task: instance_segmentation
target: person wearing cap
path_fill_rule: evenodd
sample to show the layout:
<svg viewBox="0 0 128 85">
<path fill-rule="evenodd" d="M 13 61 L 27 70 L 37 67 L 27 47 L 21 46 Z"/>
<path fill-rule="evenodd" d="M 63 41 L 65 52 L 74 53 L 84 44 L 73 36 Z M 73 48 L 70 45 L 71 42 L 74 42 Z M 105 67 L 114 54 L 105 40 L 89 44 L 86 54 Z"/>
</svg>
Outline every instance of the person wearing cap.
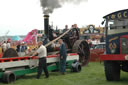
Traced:
<svg viewBox="0 0 128 85">
<path fill-rule="evenodd" d="M 38 54 L 39 60 L 39 62 L 37 72 L 37 79 L 40 79 L 41 73 L 42 75 L 42 70 L 44 70 L 45 76 L 47 79 L 49 76 L 49 75 L 47 67 L 47 63 L 45 62 L 47 62 L 46 58 L 47 54 L 47 50 L 45 46 L 44 47 L 43 42 L 39 41 L 38 43 L 39 49 L 38 47 L 37 51 L 34 52 L 32 56 L 34 56 Z"/>
<path fill-rule="evenodd" d="M 18 53 L 19 57 L 22 57 L 26 55 L 27 47 L 24 42 L 21 42 L 21 44 L 20 42 L 18 46 L 17 44 L 17 48 L 16 50 Z"/>
</svg>

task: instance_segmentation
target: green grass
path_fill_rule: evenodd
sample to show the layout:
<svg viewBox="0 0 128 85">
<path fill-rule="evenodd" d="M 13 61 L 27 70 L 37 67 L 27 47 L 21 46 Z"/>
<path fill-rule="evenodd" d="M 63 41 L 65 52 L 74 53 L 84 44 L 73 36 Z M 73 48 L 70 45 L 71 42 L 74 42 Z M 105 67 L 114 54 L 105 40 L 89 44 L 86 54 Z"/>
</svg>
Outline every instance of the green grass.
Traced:
<svg viewBox="0 0 128 85">
<path fill-rule="evenodd" d="M 81 72 L 77 73 L 72 73 L 68 70 L 67 69 L 66 75 L 62 75 L 58 72 L 50 72 L 50 77 L 48 79 L 44 78 L 44 73 L 42 74 L 41 79 L 36 80 L 36 73 L 27 75 L 21 78 L 18 78 L 15 83 L 9 84 L 7 85 L 128 85 L 128 73 L 124 72 L 121 72 L 121 80 L 117 82 L 110 82 L 106 81 L 104 73 L 104 68 L 103 63 L 95 62 L 91 62 L 87 67 L 83 67 Z M 5 85 L 4 83 L 0 82 L 0 85 Z"/>
</svg>

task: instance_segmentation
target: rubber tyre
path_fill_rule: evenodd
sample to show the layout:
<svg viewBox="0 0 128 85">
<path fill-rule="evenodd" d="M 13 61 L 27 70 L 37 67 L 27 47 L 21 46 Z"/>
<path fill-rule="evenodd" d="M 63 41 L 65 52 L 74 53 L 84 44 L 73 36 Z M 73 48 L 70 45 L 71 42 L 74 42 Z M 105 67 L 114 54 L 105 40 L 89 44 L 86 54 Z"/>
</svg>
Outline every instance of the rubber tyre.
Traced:
<svg viewBox="0 0 128 85">
<path fill-rule="evenodd" d="M 104 65 L 105 71 L 106 80 L 111 81 L 119 81 L 120 79 L 120 64 L 116 61 L 104 61 Z"/>
<path fill-rule="evenodd" d="M 7 83 L 11 83 L 16 81 L 16 76 L 13 72 L 9 71 L 8 71 L 4 72 L 4 73 L 2 78 L 3 82 Z"/>
<path fill-rule="evenodd" d="M 72 64 L 71 71 L 72 72 L 80 72 L 82 69 L 81 64 L 79 62 L 75 62 Z"/>
</svg>

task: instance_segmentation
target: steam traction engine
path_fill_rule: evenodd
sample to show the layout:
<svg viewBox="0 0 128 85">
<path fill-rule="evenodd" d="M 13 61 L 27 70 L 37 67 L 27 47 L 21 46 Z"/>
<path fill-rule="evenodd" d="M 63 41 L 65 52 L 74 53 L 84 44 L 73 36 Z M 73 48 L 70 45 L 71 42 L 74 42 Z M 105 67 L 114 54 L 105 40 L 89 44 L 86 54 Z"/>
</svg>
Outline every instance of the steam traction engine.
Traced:
<svg viewBox="0 0 128 85">
<path fill-rule="evenodd" d="M 49 45 L 61 38 L 65 43 L 67 47 L 68 51 L 68 53 L 78 53 L 80 57 L 79 57 L 80 59 L 79 60 L 82 64 L 83 65 L 87 65 L 89 60 L 90 52 L 89 46 L 87 42 L 84 40 L 79 40 L 80 34 L 79 35 L 79 30 L 76 28 L 72 28 L 63 33 L 64 34 L 59 35 L 59 37 L 57 39 L 53 40 L 53 35 L 50 34 L 53 34 L 53 30 L 52 32 L 50 28 L 49 30 L 49 15 L 44 15 L 44 21 L 45 33 L 47 37 L 47 40 L 48 38 L 51 42 L 46 45 L 45 45 L 48 49 L 49 52 L 48 53 L 52 52 L 52 53 L 56 52 L 54 53 L 58 53 L 54 50 L 55 49 L 50 46 Z M 48 43 L 48 40 L 47 41 Z"/>
<path fill-rule="evenodd" d="M 128 9 L 124 9 L 126 10 L 122 10 L 114 12 L 105 16 L 104 17 L 105 21 L 106 20 L 105 26 L 106 32 L 106 54 L 102 55 L 101 56 L 101 60 L 105 61 L 104 62 L 104 64 L 106 79 L 109 81 L 116 81 L 120 80 L 120 72 L 121 70 L 127 72 L 128 72 Z"/>
<path fill-rule="evenodd" d="M 55 46 L 54 48 L 51 44 L 56 43 L 57 40 L 61 38 L 65 43 L 66 44 L 68 53 L 66 63 L 66 68 L 72 69 L 71 70 L 71 71 L 76 72 L 80 72 L 81 70 L 81 64 L 82 62 L 82 65 L 87 65 L 89 60 L 90 50 L 89 52 L 89 47 L 88 43 L 84 40 L 79 40 L 79 31 L 77 29 L 73 28 L 68 30 L 55 39 L 53 39 L 53 34 L 52 36 L 53 31 L 50 29 L 49 28 L 49 17 L 48 15 L 44 15 L 44 19 L 45 35 L 44 40 L 43 38 L 46 48 L 47 46 L 48 53 L 47 60 L 48 70 L 51 71 L 59 70 L 59 50 L 57 50 Z M 15 81 L 17 76 L 21 76 L 26 74 L 33 73 L 37 71 L 38 62 L 38 58 L 37 56 L 29 57 L 31 56 L 18 57 L 18 55 L 16 51 L 14 49 L 10 48 L 4 52 L 2 59 L 1 57 L 0 60 L 0 77 L 4 82 L 9 83 Z M 68 34 L 71 33 L 71 35 Z M 79 61 L 81 62 L 80 64 Z"/>
</svg>

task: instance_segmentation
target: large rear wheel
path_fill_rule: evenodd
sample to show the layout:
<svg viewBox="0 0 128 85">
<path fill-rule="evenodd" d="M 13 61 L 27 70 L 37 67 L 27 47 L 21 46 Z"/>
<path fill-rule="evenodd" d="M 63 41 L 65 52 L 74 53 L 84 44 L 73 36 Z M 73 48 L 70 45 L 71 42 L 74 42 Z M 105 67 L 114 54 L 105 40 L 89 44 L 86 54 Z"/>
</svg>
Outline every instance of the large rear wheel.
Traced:
<svg viewBox="0 0 128 85">
<path fill-rule="evenodd" d="M 18 57 L 18 55 L 15 49 L 11 48 L 10 48 L 6 50 L 3 55 L 2 58 L 14 57 Z"/>
<path fill-rule="evenodd" d="M 72 50 L 72 52 L 80 54 L 79 55 L 79 62 L 83 64 L 81 65 L 88 65 L 89 60 L 90 56 L 90 49 L 88 43 L 84 40 L 77 40 L 74 44 Z"/>
</svg>

